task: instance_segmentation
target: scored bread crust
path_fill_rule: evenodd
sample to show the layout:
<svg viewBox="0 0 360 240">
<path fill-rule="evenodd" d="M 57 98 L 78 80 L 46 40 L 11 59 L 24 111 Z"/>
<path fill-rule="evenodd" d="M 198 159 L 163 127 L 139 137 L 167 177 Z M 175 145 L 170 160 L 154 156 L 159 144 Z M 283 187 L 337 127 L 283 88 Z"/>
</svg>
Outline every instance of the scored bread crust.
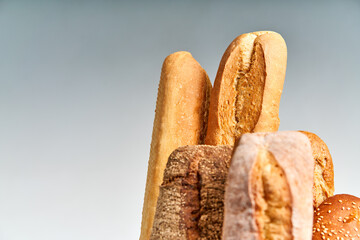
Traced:
<svg viewBox="0 0 360 240">
<path fill-rule="evenodd" d="M 160 188 L 160 192 L 153 228 L 150 240 L 161 239 L 196 240 L 202 239 L 204 240 L 221 239 L 221 235 L 223 220 L 223 202 L 226 179 L 231 157 L 232 150 L 232 146 L 214 146 L 199 145 L 195 146 L 186 146 L 176 149 L 170 156 L 165 170 L 163 183 Z"/>
<path fill-rule="evenodd" d="M 225 195 L 225 203 L 223 233 L 223 239 L 247 239 L 251 240 L 270 239 L 296 239 L 300 240 L 311 239 L 311 231 L 313 212 L 313 205 L 312 194 L 314 161 L 309 140 L 305 135 L 298 132 L 278 132 L 274 133 L 267 133 L 245 134 L 241 137 L 235 147 L 229 170 Z M 255 167 L 261 162 L 268 163 L 260 167 Z"/>
<path fill-rule="evenodd" d="M 168 56 L 163 63 L 158 91 L 150 152 L 146 185 L 143 209 L 140 240 L 149 240 L 154 218 L 159 191 L 159 187 L 163 179 L 163 175 L 167 160 L 171 152 L 180 146 L 202 144 L 204 140 L 207 124 L 209 99 L 210 97 L 211 83 L 205 71 L 189 52 L 177 52 Z"/>
<path fill-rule="evenodd" d="M 249 132 L 268 132 L 277 131 L 279 124 L 279 120 L 278 116 L 280 100 L 285 77 L 287 56 L 287 50 L 285 42 L 279 33 L 267 31 L 261 31 L 241 35 L 234 39 L 227 49 L 222 57 L 211 94 L 208 126 L 205 144 L 214 145 L 228 144 L 233 145 L 235 141 L 241 134 Z"/>
<path fill-rule="evenodd" d="M 314 181 L 313 192 L 314 208 L 318 207 L 324 200 L 334 195 L 334 177 L 333 162 L 328 148 L 324 141 L 319 137 L 315 134 L 310 132 L 304 131 L 299 131 L 306 135 L 310 141 L 314 160 Z"/>
</svg>

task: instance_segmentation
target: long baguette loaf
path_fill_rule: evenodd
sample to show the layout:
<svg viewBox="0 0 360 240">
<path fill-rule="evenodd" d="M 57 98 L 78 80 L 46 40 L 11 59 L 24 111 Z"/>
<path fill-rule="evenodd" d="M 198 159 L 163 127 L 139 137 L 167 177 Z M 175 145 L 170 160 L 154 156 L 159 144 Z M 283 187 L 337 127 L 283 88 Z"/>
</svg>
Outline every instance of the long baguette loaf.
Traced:
<svg viewBox="0 0 360 240">
<path fill-rule="evenodd" d="M 266 239 L 289 240 L 310 240 L 312 236 L 313 198 L 312 189 L 313 183 L 314 163 L 310 141 L 305 135 L 298 132 L 267 133 L 247 134 L 243 135 L 235 147 L 228 176 L 225 197 L 225 208 L 223 232 L 223 239 L 242 239 L 255 240 Z"/>
<path fill-rule="evenodd" d="M 236 139 L 243 133 L 256 132 L 268 132 L 277 131 L 279 126 L 279 119 L 278 114 L 280 101 L 286 69 L 287 54 L 287 50 L 285 42 L 279 33 L 264 31 L 262 32 L 255 32 L 241 35 L 235 39 L 229 46 L 222 57 L 211 94 L 209 118 L 208 126 L 205 144 L 212 145 L 221 145 L 226 144 L 233 145 Z"/>
<path fill-rule="evenodd" d="M 208 109 L 211 86 L 209 79 L 205 71 L 195 59 L 187 52 L 177 52 L 168 56 L 165 60 L 163 64 L 159 86 L 153 130 L 149 162 L 143 209 L 140 240 L 148 240 L 151 233 L 159 191 L 159 187 L 162 182 L 165 167 L 168 157 L 172 151 L 181 146 L 199 144 L 203 143 L 206 131 L 208 114 Z"/>
<path fill-rule="evenodd" d="M 230 162 L 232 146 L 211 146 L 199 145 L 181 147 L 176 150 L 170 155 L 164 175 L 164 180 L 160 188 L 160 193 L 152 233 L 150 239 L 154 240 L 165 239 L 184 240 L 213 239 L 220 239 L 223 220 L 223 202 L 225 183 Z"/>
</svg>

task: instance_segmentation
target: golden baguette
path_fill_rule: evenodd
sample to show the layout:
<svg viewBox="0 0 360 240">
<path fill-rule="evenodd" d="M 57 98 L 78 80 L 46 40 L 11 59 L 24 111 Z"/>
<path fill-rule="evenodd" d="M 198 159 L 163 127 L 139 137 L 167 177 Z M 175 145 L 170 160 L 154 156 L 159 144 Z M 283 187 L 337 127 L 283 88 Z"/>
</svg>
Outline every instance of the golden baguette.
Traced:
<svg viewBox="0 0 360 240">
<path fill-rule="evenodd" d="M 151 234 L 159 191 L 159 187 L 162 183 L 164 171 L 168 158 L 171 152 L 180 146 L 202 144 L 204 141 L 207 125 L 209 100 L 211 87 L 211 83 L 205 71 L 189 52 L 177 52 L 168 56 L 163 63 L 158 92 L 150 153 L 143 209 L 140 240 L 148 240 Z"/>
<path fill-rule="evenodd" d="M 277 131 L 279 126 L 279 119 L 278 115 L 280 99 L 286 70 L 287 52 L 286 44 L 280 34 L 273 32 L 263 31 L 244 34 L 237 37 L 229 46 L 222 57 L 211 94 L 208 126 L 205 144 L 214 145 L 220 145 L 227 144 L 234 145 L 236 139 L 242 134 L 252 132 L 268 132 Z"/>
</svg>

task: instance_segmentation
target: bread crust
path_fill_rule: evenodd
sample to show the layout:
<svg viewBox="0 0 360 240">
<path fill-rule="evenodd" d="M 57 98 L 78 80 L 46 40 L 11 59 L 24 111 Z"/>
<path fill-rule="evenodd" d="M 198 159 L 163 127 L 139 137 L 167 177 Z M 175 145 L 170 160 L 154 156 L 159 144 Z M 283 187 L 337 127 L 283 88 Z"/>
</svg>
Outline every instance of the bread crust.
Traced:
<svg viewBox="0 0 360 240">
<path fill-rule="evenodd" d="M 312 240 L 320 240 L 327 239 L 331 240 L 340 239 L 360 239 L 360 198 L 347 194 L 339 194 L 331 197 L 327 199 L 316 209 L 314 213 L 313 236 Z"/>
<path fill-rule="evenodd" d="M 318 207 L 324 200 L 334 195 L 334 174 L 333 163 L 331 155 L 327 146 L 325 143 L 320 137 L 313 133 L 305 131 L 299 131 L 306 135 L 310 141 L 314 160 L 314 179 L 315 179 L 313 188 L 313 192 L 314 208 Z"/>
<path fill-rule="evenodd" d="M 221 239 L 221 235 L 223 220 L 223 201 L 227 172 L 229 167 L 232 150 L 232 146 L 214 146 L 199 145 L 195 146 L 186 146 L 176 149 L 170 156 L 165 170 L 163 183 L 160 188 L 160 192 L 153 228 L 150 240 L 163 239 L 194 240 L 213 240 Z"/>
<path fill-rule="evenodd" d="M 187 52 L 177 52 L 168 56 L 163 63 L 158 91 L 150 153 L 143 209 L 140 240 L 149 240 L 154 218 L 157 200 L 159 193 L 159 187 L 162 182 L 164 171 L 168 157 L 172 151 L 181 146 L 199 144 L 203 143 L 206 131 L 208 114 L 208 109 L 211 86 L 210 81 L 205 71 L 195 59 Z"/>
<path fill-rule="evenodd" d="M 225 206 L 223 232 L 223 239 L 252 239 L 257 240 L 264 239 L 263 234 L 272 234 L 268 239 L 311 239 L 311 231 L 313 211 L 312 191 L 313 181 L 313 169 L 314 163 L 309 139 L 299 132 L 278 132 L 272 133 L 243 134 L 235 147 L 229 171 L 225 193 Z M 264 177 L 265 171 L 271 171 L 277 166 L 284 174 L 273 174 L 271 178 Z M 257 164 L 261 159 L 272 162 L 272 166 L 268 165 L 257 168 Z M 283 231 L 290 227 L 290 236 Z M 273 207 L 271 201 L 282 205 Z M 286 212 L 287 207 L 290 211 L 290 216 Z M 276 189 L 279 185 L 284 187 Z M 270 231 L 266 230 L 270 225 Z"/>
<path fill-rule="evenodd" d="M 256 32 L 239 35 L 229 46 L 222 57 L 211 94 L 208 127 L 205 144 L 214 145 L 228 144 L 233 145 L 235 141 L 241 134 L 249 132 L 268 132 L 277 131 L 279 124 L 279 120 L 278 116 L 280 100 L 285 77 L 287 56 L 287 50 L 285 42 L 279 33 L 267 31 Z"/>
</svg>

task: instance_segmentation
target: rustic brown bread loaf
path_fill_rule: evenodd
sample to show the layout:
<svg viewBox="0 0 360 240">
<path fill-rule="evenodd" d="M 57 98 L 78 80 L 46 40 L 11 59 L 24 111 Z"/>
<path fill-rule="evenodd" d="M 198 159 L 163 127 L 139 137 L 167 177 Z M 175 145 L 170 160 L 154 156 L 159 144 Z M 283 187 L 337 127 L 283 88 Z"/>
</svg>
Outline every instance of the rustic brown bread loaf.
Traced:
<svg viewBox="0 0 360 240">
<path fill-rule="evenodd" d="M 312 150 L 312 154 L 314 159 L 314 182 L 313 191 L 314 209 L 318 206 L 326 199 L 334 195 L 334 176 L 333 161 L 327 146 L 322 139 L 313 133 L 304 131 L 299 131 L 306 135 L 310 141 L 311 146 Z"/>
<path fill-rule="evenodd" d="M 234 39 L 226 50 L 221 60 L 212 91 L 210 99 L 210 108 L 208 126 L 205 144 L 212 145 L 234 144 L 235 140 L 243 133 L 256 132 L 270 132 L 277 131 L 279 126 L 279 105 L 285 77 L 287 57 L 287 50 L 285 42 L 281 35 L 277 33 L 269 31 L 263 31 L 243 34 Z"/>
<path fill-rule="evenodd" d="M 184 240 L 205 239 L 221 239 L 221 235 L 223 219 L 223 202 L 225 183 L 230 162 L 232 146 L 212 146 L 198 145 L 181 147 L 174 151 L 170 156 L 165 170 L 163 183 L 160 188 L 160 192 L 151 237 L 150 239 L 167 239 Z"/>
<path fill-rule="evenodd" d="M 188 145 L 203 144 L 206 131 L 208 115 L 208 109 L 211 85 L 210 81 L 205 71 L 189 52 L 177 52 L 170 55 L 165 59 L 162 69 L 158 92 L 153 130 L 150 153 L 145 193 L 143 209 L 140 240 L 149 240 L 154 218 L 159 191 L 159 186 L 161 185 L 165 167 L 169 156 L 172 151 L 181 146 Z"/>
<path fill-rule="evenodd" d="M 240 239 L 255 240 L 266 239 L 289 240 L 310 240 L 312 235 L 313 201 L 313 196 L 312 192 L 313 184 L 314 163 L 310 141 L 304 134 L 297 132 L 278 132 L 274 133 L 267 133 L 245 134 L 240 138 L 235 147 L 228 176 L 225 194 L 225 204 L 223 234 L 223 240 Z"/>
</svg>

